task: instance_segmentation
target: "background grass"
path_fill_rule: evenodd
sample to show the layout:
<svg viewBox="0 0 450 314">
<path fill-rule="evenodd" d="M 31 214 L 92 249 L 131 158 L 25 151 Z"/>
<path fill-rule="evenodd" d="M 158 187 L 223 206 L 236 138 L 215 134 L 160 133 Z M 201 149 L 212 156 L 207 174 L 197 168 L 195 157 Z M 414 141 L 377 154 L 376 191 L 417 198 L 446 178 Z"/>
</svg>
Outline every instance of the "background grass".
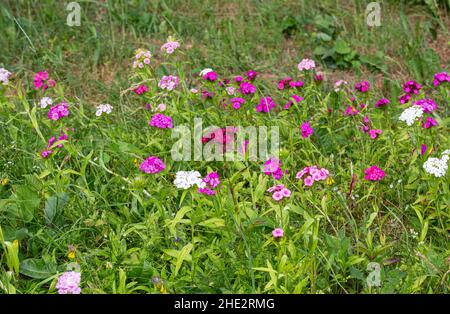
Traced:
<svg viewBox="0 0 450 314">
<path fill-rule="evenodd" d="M 449 68 L 449 15 L 444 1 L 440 8 L 417 1 L 383 1 L 381 27 L 367 28 L 364 13 L 367 1 L 80 1 L 82 16 L 80 27 L 67 27 L 65 1 L 2 1 L 0 15 L 0 64 L 30 85 L 34 72 L 47 69 L 63 88 L 64 98 L 82 104 L 71 113 L 72 126 L 76 126 L 74 142 L 65 144 L 66 152 L 51 160 L 42 160 L 35 155 L 44 144 L 30 122 L 30 104 L 36 100 L 33 92 L 24 93 L 11 103 L 4 101 L 0 118 L 1 126 L 0 179 L 7 178 L 10 182 L 0 188 L 0 220 L 5 240 L 20 240 L 20 274 L 11 277 L 7 256 L 15 256 L 2 246 L 1 292 L 37 293 L 54 292 L 56 273 L 65 270 L 66 263 L 76 260 L 82 267 L 84 293 L 172 292 L 258 293 L 262 292 L 297 293 L 449 292 L 448 235 L 448 181 L 418 180 L 423 160 L 411 151 L 410 136 L 398 126 L 399 107 L 373 113 L 373 122 L 383 130 L 384 140 L 373 145 L 345 120 L 337 110 L 344 99 L 326 94 L 337 79 L 346 79 L 351 84 L 363 79 L 371 80 L 378 98 L 384 95 L 395 101 L 401 90 L 401 83 L 411 78 L 428 85 L 434 73 Z M 279 126 L 290 148 L 282 151 L 282 161 L 293 169 L 302 168 L 304 160 L 336 169 L 336 190 L 329 188 L 316 193 L 294 188 L 295 201 L 286 206 L 273 203 L 264 192 L 270 183 L 255 164 L 195 164 L 204 171 L 210 167 L 221 170 L 225 189 L 219 198 L 207 199 L 165 188 L 172 185 L 173 175 L 161 176 L 160 182 L 136 175 L 134 159 L 140 160 L 149 153 L 167 153 L 166 133 L 154 133 L 142 128 L 150 119 L 135 96 L 121 93 L 130 86 L 130 61 L 136 47 L 158 50 L 170 34 L 182 40 L 185 54 L 181 56 L 186 75 L 191 77 L 207 66 L 222 74 L 237 74 L 249 69 L 259 71 L 264 80 L 258 87 L 263 91 L 280 78 L 296 71 L 296 64 L 305 56 L 314 57 L 327 77 L 322 87 L 304 90 L 306 112 L 296 112 L 292 121 L 285 115 L 270 117 L 268 121 Z M 248 114 L 221 115 L 215 106 L 195 107 L 196 102 L 185 92 L 172 98 L 174 123 L 183 123 L 201 112 L 207 124 L 264 124 L 268 120 Z M 390 180 L 375 188 L 358 182 L 352 199 L 345 196 L 352 176 L 371 162 L 384 161 Z M 439 93 L 440 126 L 431 130 L 427 138 L 441 151 L 448 148 L 448 93 Z M 299 140 L 298 123 L 310 117 L 315 121 L 317 139 L 308 146 Z M 366 286 L 367 264 L 372 260 L 382 265 L 383 286 L 376 288 Z M 114 118 L 94 120 L 89 108 L 100 103 L 115 105 Z M 281 223 L 291 227 L 281 245 L 270 238 L 270 230 Z M 37 112 L 35 117 L 46 139 L 55 132 L 43 113 Z M 336 44 L 343 41 L 350 52 L 344 56 L 332 52 Z M 189 163 L 171 163 L 167 166 L 174 171 L 193 168 Z M 68 258 L 68 245 L 75 245 L 76 259 Z M 316 55 L 318 46 L 330 55 L 322 59 Z M 162 64 L 158 74 L 174 69 Z M 329 105 L 335 110 L 331 115 L 327 113 Z M 144 190 L 150 191 L 152 197 L 146 197 Z M 155 275 L 163 281 L 150 280 Z"/>
</svg>

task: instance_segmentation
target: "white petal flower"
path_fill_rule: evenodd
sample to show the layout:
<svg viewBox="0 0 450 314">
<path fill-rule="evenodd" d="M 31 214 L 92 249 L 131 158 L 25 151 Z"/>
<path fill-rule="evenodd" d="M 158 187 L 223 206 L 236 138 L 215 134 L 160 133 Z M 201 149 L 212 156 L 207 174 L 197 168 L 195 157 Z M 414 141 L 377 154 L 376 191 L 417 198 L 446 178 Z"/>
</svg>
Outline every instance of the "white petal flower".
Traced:
<svg viewBox="0 0 450 314">
<path fill-rule="evenodd" d="M 179 171 L 176 173 L 176 177 L 174 181 L 174 185 L 178 188 L 185 189 L 187 189 L 195 185 L 196 185 L 200 188 L 205 187 L 206 183 L 202 180 L 201 174 L 197 171 Z"/>
<path fill-rule="evenodd" d="M 53 103 L 52 99 L 49 97 L 43 97 L 40 101 L 40 106 L 41 108 L 45 108 L 49 105 L 52 105 Z"/>
<path fill-rule="evenodd" d="M 436 177 L 441 177 L 445 175 L 447 171 L 448 167 L 448 159 L 449 159 L 448 155 L 444 155 L 441 159 L 433 157 L 428 158 L 428 160 L 424 163 L 423 167 L 427 173 L 434 175 Z"/>
<path fill-rule="evenodd" d="M 0 68 L 0 82 L 4 83 L 3 84 L 3 85 L 7 85 L 9 82 L 9 77 L 11 74 L 12 73 L 3 68 Z"/>
<path fill-rule="evenodd" d="M 101 104 L 96 107 L 97 111 L 96 112 L 96 116 L 98 116 L 102 115 L 102 113 L 110 114 L 112 111 L 113 107 L 109 104 Z"/>
<path fill-rule="evenodd" d="M 418 106 L 411 106 L 403 111 L 399 118 L 400 121 L 404 121 L 408 126 L 412 126 L 414 122 L 417 119 L 421 117 L 422 117 L 423 113 L 424 112 L 422 107 Z"/>
<path fill-rule="evenodd" d="M 200 73 L 200 76 L 203 76 L 210 72 L 214 71 L 213 70 L 209 68 L 207 68 L 203 69 Z"/>
</svg>

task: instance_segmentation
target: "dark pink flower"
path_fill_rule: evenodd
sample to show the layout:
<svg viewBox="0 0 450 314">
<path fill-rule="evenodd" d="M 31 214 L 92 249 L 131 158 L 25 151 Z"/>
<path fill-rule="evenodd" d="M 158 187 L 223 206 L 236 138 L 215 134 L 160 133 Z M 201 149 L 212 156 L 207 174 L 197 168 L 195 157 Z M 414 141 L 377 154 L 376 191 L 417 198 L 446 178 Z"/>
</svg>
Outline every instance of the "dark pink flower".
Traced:
<svg viewBox="0 0 450 314">
<path fill-rule="evenodd" d="M 158 173 L 162 171 L 166 168 L 166 166 L 162 160 L 154 156 L 151 156 L 142 162 L 139 168 L 142 172 L 154 174 Z"/>
<path fill-rule="evenodd" d="M 389 104 L 390 102 L 389 100 L 385 98 L 382 98 L 380 99 L 376 102 L 374 106 L 375 108 L 379 107 L 383 107 Z"/>
<path fill-rule="evenodd" d="M 425 121 L 422 121 L 422 127 L 426 129 L 430 128 L 434 126 L 437 126 L 438 124 L 436 120 L 431 117 L 427 117 Z"/>
<path fill-rule="evenodd" d="M 313 134 L 314 130 L 308 122 L 303 122 L 301 126 L 301 133 L 303 138 L 307 138 Z"/>
<path fill-rule="evenodd" d="M 355 90 L 359 91 L 364 93 L 368 91 L 370 87 L 370 85 L 368 81 L 362 81 L 364 82 L 360 82 L 356 84 L 355 85 Z"/>
<path fill-rule="evenodd" d="M 256 107 L 256 111 L 259 112 L 264 112 L 266 113 L 276 106 L 275 102 L 273 101 L 271 97 L 267 96 L 262 98 L 261 99 L 259 103 Z"/>
<path fill-rule="evenodd" d="M 365 175 L 364 179 L 366 180 L 373 181 L 378 181 L 382 180 L 385 176 L 385 172 L 383 170 L 379 168 L 375 165 L 372 166 L 368 168 L 364 171 Z"/>
<path fill-rule="evenodd" d="M 156 113 L 158 114 L 153 115 L 149 123 L 149 125 L 155 127 L 164 129 L 167 128 L 173 128 L 173 125 L 171 117 L 163 115 L 164 114 Z"/>
<path fill-rule="evenodd" d="M 67 116 L 70 114 L 68 107 L 68 104 L 64 102 L 62 102 L 52 107 L 50 107 L 50 109 L 47 116 L 48 116 L 48 118 L 55 121 Z"/>
<path fill-rule="evenodd" d="M 148 91 L 149 90 L 147 86 L 143 85 L 141 85 L 139 86 L 133 90 L 137 95 L 140 95 Z"/>
<path fill-rule="evenodd" d="M 434 86 L 438 86 L 443 83 L 446 82 L 450 82 L 450 74 L 449 76 L 447 72 L 439 72 L 441 73 L 436 73 L 434 76 L 433 84 Z"/>
</svg>

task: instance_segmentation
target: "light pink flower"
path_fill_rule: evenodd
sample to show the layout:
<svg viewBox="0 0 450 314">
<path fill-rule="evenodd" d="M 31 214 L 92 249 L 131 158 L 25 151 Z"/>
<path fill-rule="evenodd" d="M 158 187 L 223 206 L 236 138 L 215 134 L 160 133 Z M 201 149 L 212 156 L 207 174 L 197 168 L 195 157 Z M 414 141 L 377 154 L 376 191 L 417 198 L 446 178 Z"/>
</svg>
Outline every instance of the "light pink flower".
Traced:
<svg viewBox="0 0 450 314">
<path fill-rule="evenodd" d="M 280 238 L 284 236 L 284 232 L 282 228 L 277 228 L 273 230 L 272 233 L 273 237 L 276 238 Z"/>
</svg>

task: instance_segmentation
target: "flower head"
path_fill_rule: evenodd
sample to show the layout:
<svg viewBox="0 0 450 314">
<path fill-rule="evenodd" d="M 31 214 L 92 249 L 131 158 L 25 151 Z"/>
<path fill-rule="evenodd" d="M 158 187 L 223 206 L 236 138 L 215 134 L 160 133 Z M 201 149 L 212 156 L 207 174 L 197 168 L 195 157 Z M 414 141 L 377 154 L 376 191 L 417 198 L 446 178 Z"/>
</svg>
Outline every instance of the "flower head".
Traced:
<svg viewBox="0 0 450 314">
<path fill-rule="evenodd" d="M 348 82 L 344 80 L 339 80 L 335 82 L 334 86 L 334 90 L 335 92 L 339 92 L 341 89 L 342 91 L 346 84 L 347 86 L 348 84 Z"/>
<path fill-rule="evenodd" d="M 425 113 L 430 113 L 438 108 L 434 100 L 425 98 L 419 100 L 414 103 L 417 106 L 423 107 L 422 108 Z"/>
<path fill-rule="evenodd" d="M 413 94 L 418 94 L 422 86 L 416 82 L 412 80 L 410 80 L 403 84 L 403 86 L 402 86 L 405 93 L 410 95 Z"/>
<path fill-rule="evenodd" d="M 370 85 L 368 81 L 362 81 L 364 82 L 360 82 L 356 84 L 355 85 L 355 90 L 360 91 L 358 92 L 362 92 L 364 93 L 368 91 L 370 87 Z"/>
<path fill-rule="evenodd" d="M 256 107 L 256 111 L 259 112 L 264 112 L 266 113 L 276 106 L 275 102 L 273 101 L 271 97 L 267 96 L 262 98 L 261 98 L 259 103 Z"/>
<path fill-rule="evenodd" d="M 171 91 L 176 88 L 179 83 L 179 78 L 175 76 L 170 75 L 168 76 L 163 76 L 159 82 L 158 83 L 158 87 L 162 89 L 166 89 L 167 91 Z"/>
<path fill-rule="evenodd" d="M 245 103 L 245 100 L 242 98 L 241 98 L 237 97 L 239 98 L 234 98 L 230 99 L 231 105 L 234 109 L 238 109 L 242 106 L 241 105 Z"/>
<path fill-rule="evenodd" d="M 277 228 L 272 231 L 272 233 L 273 237 L 277 239 L 280 238 L 282 238 L 284 236 L 284 232 L 282 228 Z"/>
<path fill-rule="evenodd" d="M 160 172 L 164 170 L 166 166 L 162 160 L 155 156 L 150 156 L 141 163 L 139 169 L 140 171 L 151 174 L 155 174 Z"/>
<path fill-rule="evenodd" d="M 168 128 L 173 128 L 173 125 L 171 117 L 158 113 L 157 113 L 153 115 L 149 123 L 149 125 L 155 127 L 163 129 Z"/>
<path fill-rule="evenodd" d="M 238 91 L 242 94 L 245 95 L 249 95 L 255 93 L 256 89 L 256 87 L 250 83 L 248 82 L 242 82 L 239 87 Z"/>
<path fill-rule="evenodd" d="M 438 122 L 434 119 L 431 117 L 427 117 L 425 121 L 422 121 L 422 127 L 426 129 L 430 128 L 434 126 L 437 126 L 438 124 Z"/>
<path fill-rule="evenodd" d="M 303 138 L 307 138 L 313 134 L 314 130 L 308 122 L 303 122 L 301 126 L 301 134 Z"/>
<path fill-rule="evenodd" d="M 133 90 L 137 95 L 140 95 L 148 91 L 149 90 L 147 86 L 145 85 L 141 85 L 139 86 Z"/>
<path fill-rule="evenodd" d="M 55 286 L 58 291 L 58 294 L 80 294 L 81 290 L 79 286 L 81 278 L 81 274 L 78 272 L 72 271 L 68 271 L 59 276 L 58 279 L 56 286 Z"/>
<path fill-rule="evenodd" d="M 403 111 L 399 118 L 400 121 L 404 121 L 408 126 L 412 126 L 414 122 L 416 119 L 421 118 L 424 112 L 424 109 L 420 106 L 411 106 Z"/>
<path fill-rule="evenodd" d="M 434 86 L 438 86 L 441 84 L 445 82 L 450 82 L 450 75 L 446 72 L 439 72 L 441 73 L 436 73 L 434 76 L 433 84 Z"/>
<path fill-rule="evenodd" d="M 171 54 L 178 48 L 180 47 L 180 46 L 179 42 L 174 39 L 175 38 L 169 37 L 167 42 L 161 46 L 161 51 L 165 51 L 166 53 Z"/>
<path fill-rule="evenodd" d="M 137 49 L 135 55 L 135 59 L 133 62 L 133 68 L 137 68 L 141 69 L 144 68 L 145 65 L 149 65 L 151 61 L 152 55 L 150 51 L 142 49 Z"/>
<path fill-rule="evenodd" d="M 49 97 L 43 97 L 40 101 L 40 106 L 41 108 L 45 108 L 49 105 L 52 105 L 53 102 L 51 98 Z"/>
<path fill-rule="evenodd" d="M 49 79 L 49 75 L 47 71 L 41 71 L 37 73 L 36 73 L 34 77 L 34 85 L 36 90 L 41 89 L 44 91 L 50 86 L 50 87 L 54 87 L 56 84 L 55 80 Z"/>
<path fill-rule="evenodd" d="M 277 180 L 278 180 L 283 176 L 283 172 L 281 169 L 281 161 L 275 158 L 269 158 L 265 163 L 263 168 L 263 172 L 267 175 L 271 175 Z"/>
<path fill-rule="evenodd" d="M 299 72 L 300 71 L 310 70 L 315 68 L 315 62 L 313 60 L 309 59 L 303 59 L 298 65 Z"/>
<path fill-rule="evenodd" d="M 203 75 L 203 79 L 209 81 L 211 81 L 212 82 L 217 80 L 217 73 L 213 71 L 208 71 L 207 73 Z"/>
<path fill-rule="evenodd" d="M 375 165 L 374 165 L 370 167 L 366 169 L 365 169 L 364 173 L 365 175 L 364 179 L 366 180 L 373 181 L 378 181 L 382 180 L 385 176 L 385 172 L 381 169 Z"/>
<path fill-rule="evenodd" d="M 206 188 L 207 184 L 205 183 L 201 177 L 201 174 L 197 171 L 179 171 L 176 173 L 176 177 L 173 183 L 177 188 L 184 189 L 188 189 L 192 187 L 193 185 L 197 185 L 200 189 Z"/>
<path fill-rule="evenodd" d="M 447 171 L 448 167 L 448 163 L 449 157 L 447 154 L 442 154 L 441 158 L 431 157 L 423 164 L 423 167 L 426 172 L 435 176 L 436 177 L 441 177 L 445 175 Z"/>
<path fill-rule="evenodd" d="M 100 116 L 104 113 L 109 114 L 112 112 L 113 107 L 109 104 L 101 104 L 96 107 L 97 111 L 96 112 L 96 116 Z"/>
<path fill-rule="evenodd" d="M 389 100 L 385 98 L 382 98 L 380 99 L 376 102 L 374 106 L 375 108 L 380 107 L 384 107 L 390 103 L 390 101 Z"/>
<path fill-rule="evenodd" d="M 71 113 L 70 112 L 68 108 L 68 104 L 64 102 L 62 102 L 58 104 L 50 108 L 50 109 L 47 116 L 48 116 L 48 118 L 55 121 L 67 116 Z"/>
<path fill-rule="evenodd" d="M 11 74 L 12 73 L 3 68 L 0 68 L 0 83 L 1 81 L 3 85 L 7 85 L 9 82 L 9 77 Z"/>
</svg>

